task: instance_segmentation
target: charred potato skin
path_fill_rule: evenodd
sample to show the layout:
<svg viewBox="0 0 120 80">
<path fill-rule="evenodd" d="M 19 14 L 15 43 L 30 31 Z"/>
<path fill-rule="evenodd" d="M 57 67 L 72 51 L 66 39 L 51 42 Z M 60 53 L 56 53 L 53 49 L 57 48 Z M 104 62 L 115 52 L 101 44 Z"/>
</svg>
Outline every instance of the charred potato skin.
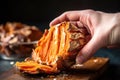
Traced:
<svg viewBox="0 0 120 80">
<path fill-rule="evenodd" d="M 68 68 L 69 69 L 74 63 L 75 65 L 75 59 L 77 55 L 79 52 L 90 39 L 91 37 L 86 28 L 82 26 L 80 27 L 74 26 L 76 25 L 69 23 L 71 22 L 64 22 L 61 24 L 68 24 L 68 29 L 67 30 L 70 35 L 70 44 L 69 42 L 70 47 L 69 48 L 66 56 L 65 57 L 59 56 L 57 63 L 58 64 L 58 68 L 61 69 L 67 69 Z"/>
</svg>

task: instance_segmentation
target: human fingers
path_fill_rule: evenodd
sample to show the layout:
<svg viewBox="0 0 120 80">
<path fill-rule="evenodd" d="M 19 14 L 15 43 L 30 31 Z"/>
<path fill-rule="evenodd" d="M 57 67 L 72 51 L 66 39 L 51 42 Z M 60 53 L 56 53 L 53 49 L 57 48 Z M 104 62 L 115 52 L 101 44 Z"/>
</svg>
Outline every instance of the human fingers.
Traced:
<svg viewBox="0 0 120 80">
<path fill-rule="evenodd" d="M 79 21 L 70 21 L 70 23 L 78 27 L 84 27 L 84 25 Z"/>
<path fill-rule="evenodd" d="M 79 53 L 76 58 L 76 63 L 80 64 L 85 62 L 86 61 L 90 58 L 91 58 L 94 53 L 100 48 L 104 46 L 104 44 L 101 40 L 101 38 L 98 38 L 97 35 L 95 36 L 93 36 L 91 40 L 83 47 Z"/>
<path fill-rule="evenodd" d="M 65 12 L 61 15 L 56 18 L 50 22 L 50 26 L 51 26 L 55 25 L 64 21 L 78 21 L 79 19 L 79 11 L 69 11 Z"/>
</svg>

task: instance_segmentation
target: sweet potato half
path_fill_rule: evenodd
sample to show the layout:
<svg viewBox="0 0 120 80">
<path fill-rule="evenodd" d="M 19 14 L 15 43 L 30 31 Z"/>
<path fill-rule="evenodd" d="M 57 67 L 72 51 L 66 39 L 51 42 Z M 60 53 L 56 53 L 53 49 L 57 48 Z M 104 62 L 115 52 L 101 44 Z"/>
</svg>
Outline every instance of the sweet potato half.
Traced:
<svg viewBox="0 0 120 80">
<path fill-rule="evenodd" d="M 16 62 L 16 67 L 23 72 L 29 73 L 29 74 L 46 73 L 56 73 L 62 70 L 63 69 L 68 68 L 73 64 L 75 63 L 75 58 L 77 54 L 84 45 L 88 42 L 87 37 L 89 35 L 87 31 L 84 27 L 78 27 L 69 22 L 63 22 L 61 23 L 51 27 L 50 28 L 49 30 L 45 30 L 45 31 L 42 37 L 37 44 L 37 47 L 33 50 L 32 57 L 29 61 L 28 59 L 23 62 Z"/>
</svg>

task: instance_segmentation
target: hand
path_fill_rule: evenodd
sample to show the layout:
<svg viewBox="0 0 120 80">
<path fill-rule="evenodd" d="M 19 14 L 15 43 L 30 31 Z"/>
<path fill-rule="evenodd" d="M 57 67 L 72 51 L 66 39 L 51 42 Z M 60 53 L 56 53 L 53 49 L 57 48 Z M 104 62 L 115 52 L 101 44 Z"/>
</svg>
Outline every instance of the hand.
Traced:
<svg viewBox="0 0 120 80">
<path fill-rule="evenodd" d="M 57 24 L 64 21 L 69 21 L 73 23 L 78 26 L 82 26 L 87 28 L 88 32 L 90 33 L 92 37 L 88 43 L 82 48 L 76 58 L 76 62 L 78 63 L 82 63 L 89 59 L 96 51 L 102 47 L 104 47 L 115 44 L 120 43 L 120 32 L 119 34 L 120 30 L 120 13 L 106 13 L 98 11 L 90 10 L 84 10 L 80 11 L 69 11 L 64 13 L 58 17 L 53 20 L 50 24 L 50 26 Z"/>
</svg>

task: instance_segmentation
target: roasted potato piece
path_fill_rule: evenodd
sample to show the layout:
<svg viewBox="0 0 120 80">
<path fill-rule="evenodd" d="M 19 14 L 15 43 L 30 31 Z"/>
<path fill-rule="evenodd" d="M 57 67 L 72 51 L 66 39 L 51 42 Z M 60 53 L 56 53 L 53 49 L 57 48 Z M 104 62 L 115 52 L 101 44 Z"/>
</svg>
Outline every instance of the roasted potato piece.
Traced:
<svg viewBox="0 0 120 80">
<path fill-rule="evenodd" d="M 56 73 L 63 69 L 69 68 L 69 67 L 75 63 L 75 60 L 76 56 L 80 50 L 88 41 L 87 36 L 88 38 L 89 34 L 85 28 L 83 27 L 77 27 L 69 22 L 63 22 L 59 24 L 54 26 L 51 26 L 49 30 L 45 30 L 45 31 L 42 37 L 39 41 L 36 48 L 33 51 L 32 56 L 32 60 L 34 61 L 30 62 L 29 60 L 24 62 L 18 62 L 16 63 L 16 67 L 24 72 L 31 73 L 29 74 L 45 72 L 46 73 Z"/>
</svg>

